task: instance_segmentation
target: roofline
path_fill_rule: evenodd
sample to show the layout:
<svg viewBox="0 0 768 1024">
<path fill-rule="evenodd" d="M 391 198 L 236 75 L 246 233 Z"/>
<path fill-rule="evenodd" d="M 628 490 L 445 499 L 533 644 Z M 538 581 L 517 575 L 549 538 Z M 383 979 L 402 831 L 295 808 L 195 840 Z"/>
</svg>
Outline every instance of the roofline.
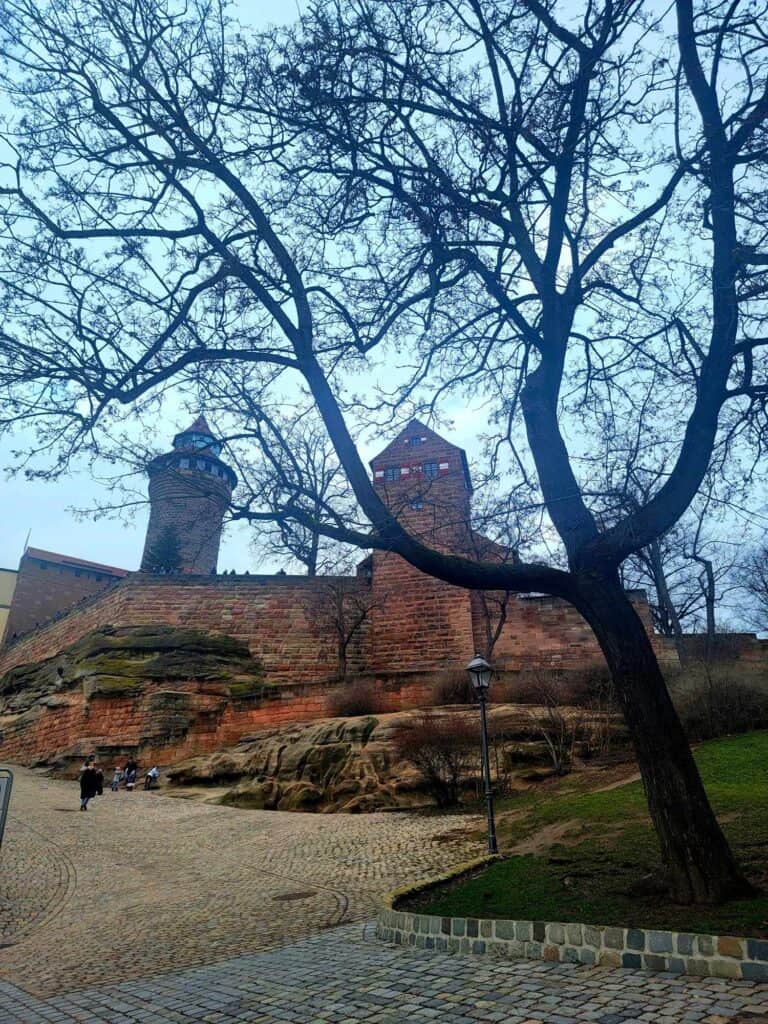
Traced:
<svg viewBox="0 0 768 1024">
<path fill-rule="evenodd" d="M 404 427 L 396 435 L 383 450 L 384 451 L 411 427 L 415 425 L 430 432 L 444 444 L 456 451 L 460 454 L 462 468 L 467 487 L 470 494 L 474 492 L 466 451 L 464 449 L 445 438 L 423 422 L 414 418 Z M 374 463 L 381 458 L 381 452 L 368 460 L 368 465 L 372 472 L 374 471 Z"/>
<path fill-rule="evenodd" d="M 36 548 L 28 547 L 22 555 L 22 559 L 29 557 L 43 561 L 49 561 L 53 563 L 91 569 L 107 573 L 119 577 L 127 576 L 130 571 L 121 568 L 58 553 Z"/>
</svg>

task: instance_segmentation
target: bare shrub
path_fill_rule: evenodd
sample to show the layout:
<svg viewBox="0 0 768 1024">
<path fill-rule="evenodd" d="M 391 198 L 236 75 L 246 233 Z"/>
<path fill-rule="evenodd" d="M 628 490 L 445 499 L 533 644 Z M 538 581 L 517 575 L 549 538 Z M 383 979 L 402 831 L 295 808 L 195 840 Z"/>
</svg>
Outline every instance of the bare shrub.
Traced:
<svg viewBox="0 0 768 1024">
<path fill-rule="evenodd" d="M 411 722 L 403 724 L 394 736 L 395 749 L 402 758 L 409 761 L 422 773 L 427 788 L 440 808 L 458 805 L 461 789 L 475 778 L 479 769 L 479 741 L 477 729 L 461 715 L 438 715 L 430 711 L 424 711 Z"/>
<path fill-rule="evenodd" d="M 526 670 L 520 673 L 516 680 L 506 683 L 503 690 L 507 703 L 536 704 L 541 702 L 542 687 L 551 694 L 557 693 L 561 705 L 590 707 L 596 702 L 612 699 L 612 685 L 607 668 L 598 665 L 585 669 L 556 669 L 546 668 Z"/>
<path fill-rule="evenodd" d="M 381 701 L 375 689 L 370 683 L 358 681 L 344 686 L 329 696 L 327 703 L 328 713 L 333 717 L 351 717 L 375 714 L 381 712 Z"/>
<path fill-rule="evenodd" d="M 527 712 L 535 731 L 542 737 L 548 749 L 554 772 L 558 775 L 565 775 L 571 771 L 577 745 L 584 732 L 585 712 L 574 713 L 564 710 L 572 705 L 572 691 L 567 679 L 554 673 L 542 674 L 533 673 L 528 681 L 529 691 L 532 699 L 528 702 L 536 706 Z"/>
<path fill-rule="evenodd" d="M 448 669 L 441 672 L 433 687 L 432 696 L 432 703 L 437 706 L 450 705 L 471 705 L 474 701 L 474 694 L 467 670 Z"/>
<path fill-rule="evenodd" d="M 613 684 L 607 670 L 603 675 L 596 674 L 591 680 L 591 694 L 586 705 L 587 713 L 584 720 L 584 732 L 580 749 L 581 756 L 585 758 L 608 757 L 616 735 L 616 724 L 615 717 L 617 709 Z"/>
<path fill-rule="evenodd" d="M 732 671 L 715 668 L 705 662 L 694 668 L 690 668 L 676 680 L 673 696 L 682 721 L 690 740 L 704 740 L 732 733 L 740 733 L 768 727 L 768 683 L 736 677 Z"/>
</svg>

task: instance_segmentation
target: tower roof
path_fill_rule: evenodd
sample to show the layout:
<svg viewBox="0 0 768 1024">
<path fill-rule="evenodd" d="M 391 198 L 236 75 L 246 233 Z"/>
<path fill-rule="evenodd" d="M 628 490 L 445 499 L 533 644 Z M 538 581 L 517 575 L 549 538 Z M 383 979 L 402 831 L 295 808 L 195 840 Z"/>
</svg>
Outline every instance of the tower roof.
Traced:
<svg viewBox="0 0 768 1024">
<path fill-rule="evenodd" d="M 414 418 L 385 448 L 370 460 L 369 464 L 373 471 L 387 462 L 397 463 L 404 458 L 413 458 L 412 439 L 419 437 L 424 457 L 427 458 L 436 450 L 444 452 L 455 452 L 458 457 L 468 490 L 471 494 L 473 489 L 465 450 L 453 444 L 418 420 Z"/>
<path fill-rule="evenodd" d="M 205 415 L 201 413 L 187 430 L 180 432 L 183 433 L 199 433 L 214 436 L 212 431 L 206 420 Z"/>
<path fill-rule="evenodd" d="M 209 425 L 204 415 L 202 412 L 188 428 L 177 433 L 173 439 L 173 445 L 175 449 L 186 447 L 200 447 L 200 439 L 210 439 L 210 447 L 215 450 L 217 455 L 221 447 Z"/>
</svg>

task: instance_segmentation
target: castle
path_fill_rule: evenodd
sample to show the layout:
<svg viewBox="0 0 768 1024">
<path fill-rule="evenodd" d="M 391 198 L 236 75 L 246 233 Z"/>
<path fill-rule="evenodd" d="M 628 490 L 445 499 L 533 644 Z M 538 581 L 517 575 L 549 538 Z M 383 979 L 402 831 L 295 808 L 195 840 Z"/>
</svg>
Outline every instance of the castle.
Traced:
<svg viewBox="0 0 768 1024">
<path fill-rule="evenodd" d="M 17 667 L 52 659 L 92 631 L 109 627 L 190 627 L 242 641 L 262 666 L 273 693 L 269 702 L 221 712 L 229 723 L 223 734 L 217 725 L 205 744 L 232 740 L 258 726 L 328 715 L 328 697 L 349 678 L 364 678 L 377 688 L 386 707 L 393 710 L 426 702 L 440 674 L 463 669 L 476 651 L 488 652 L 497 668 L 513 671 L 534 667 L 582 668 L 604 663 L 591 629 L 569 604 L 549 597 L 475 593 L 424 575 L 394 553 L 376 550 L 361 562 L 355 576 L 217 575 L 216 568 L 223 520 L 237 477 L 222 458 L 220 444 L 202 416 L 174 438 L 172 450 L 148 464 L 151 511 L 140 571 L 134 572 L 28 547 L 20 562 L 0 655 L 0 676 Z M 436 548 L 482 558 L 502 559 L 509 554 L 473 531 L 470 525 L 471 480 L 465 452 L 415 419 L 371 461 L 372 480 L 385 503 L 409 530 Z M 664 637 L 651 636 L 662 660 L 676 661 L 674 649 Z M 630 595 L 650 634 L 651 619 L 644 593 Z M 128 703 L 121 711 L 124 729 L 145 712 Z M 88 706 L 89 729 L 109 733 L 109 724 L 98 725 L 98 707 Z M 13 757 L 13 738 L 6 732 L 3 750 Z M 27 736 L 23 750 L 34 753 L 35 738 Z"/>
</svg>

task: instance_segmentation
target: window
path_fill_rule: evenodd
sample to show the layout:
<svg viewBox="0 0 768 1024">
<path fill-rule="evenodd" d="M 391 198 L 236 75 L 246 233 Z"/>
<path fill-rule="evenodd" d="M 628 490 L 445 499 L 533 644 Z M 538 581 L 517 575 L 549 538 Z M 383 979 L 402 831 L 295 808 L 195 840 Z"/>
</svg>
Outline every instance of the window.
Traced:
<svg viewBox="0 0 768 1024">
<path fill-rule="evenodd" d="M 423 471 L 427 477 L 438 477 L 438 462 L 428 462 L 423 464 Z"/>
<path fill-rule="evenodd" d="M 412 447 L 417 447 L 421 446 L 422 442 L 422 438 L 417 436 L 410 439 L 410 443 Z"/>
<path fill-rule="evenodd" d="M 190 458 L 181 458 L 179 462 L 179 466 L 186 469 L 190 468 Z"/>
<path fill-rule="evenodd" d="M 387 467 L 384 472 L 384 477 L 385 481 L 393 481 L 399 479 L 400 473 L 399 468 L 395 467 Z"/>
<path fill-rule="evenodd" d="M 421 500 L 414 500 L 410 502 L 410 508 L 414 510 L 422 510 L 424 507 L 424 502 Z"/>
<path fill-rule="evenodd" d="M 206 464 L 205 460 L 201 459 L 196 459 L 196 469 L 204 471 L 206 468 Z"/>
</svg>

